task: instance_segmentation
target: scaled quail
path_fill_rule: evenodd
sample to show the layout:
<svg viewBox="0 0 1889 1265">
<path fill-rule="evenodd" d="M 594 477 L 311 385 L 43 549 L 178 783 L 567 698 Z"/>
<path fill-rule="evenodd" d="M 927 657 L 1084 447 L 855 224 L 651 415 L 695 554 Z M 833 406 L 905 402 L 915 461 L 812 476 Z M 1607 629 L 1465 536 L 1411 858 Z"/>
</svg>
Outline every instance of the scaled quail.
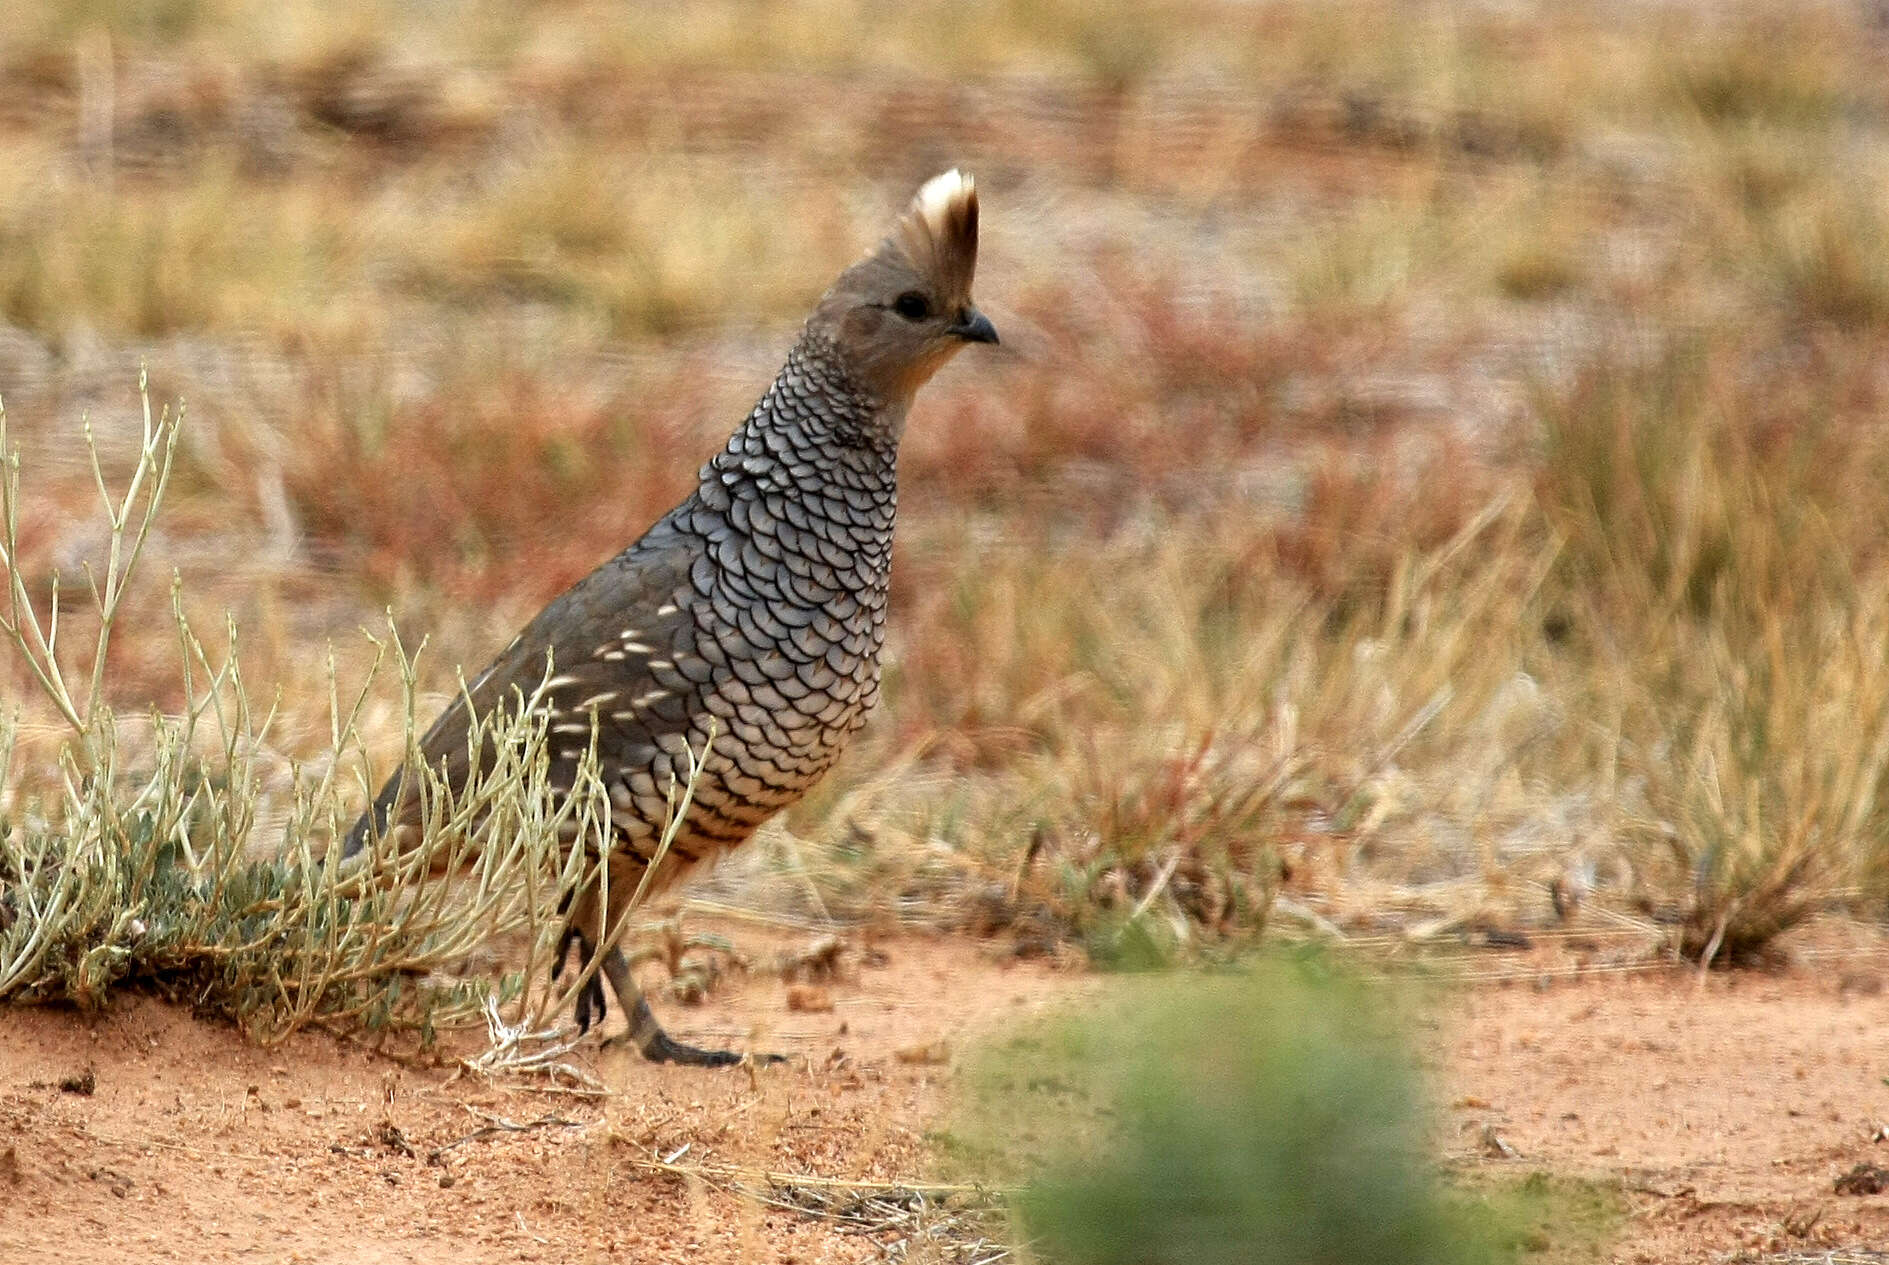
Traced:
<svg viewBox="0 0 1889 1265">
<path fill-rule="evenodd" d="M 546 676 L 553 786 L 568 792 L 593 731 L 612 808 L 607 911 L 595 887 L 575 894 L 562 942 L 587 962 L 638 887 L 665 820 L 668 790 L 688 779 L 689 757 L 712 739 L 690 810 L 651 886 L 667 887 L 694 866 L 746 841 L 763 821 L 801 797 L 828 770 L 877 699 L 895 509 L 897 446 L 916 391 L 966 343 L 997 343 L 994 326 L 971 303 L 979 208 L 972 178 L 953 169 L 928 181 L 879 248 L 843 272 L 814 309 L 773 383 L 722 449 L 702 467 L 696 490 L 626 549 L 548 605 L 427 731 L 419 753 L 458 790 L 468 768 L 468 703 L 482 714 L 532 694 Z M 713 1065 L 739 1061 L 735 1052 L 695 1048 L 669 1038 L 653 1016 L 621 950 L 612 948 L 600 967 L 629 1016 L 631 1036 L 650 1060 Z M 346 839 L 346 856 L 390 829 L 417 836 L 421 804 L 396 771 Z M 604 1015 L 602 984 L 595 978 L 576 1004 L 580 1030 Z"/>
</svg>

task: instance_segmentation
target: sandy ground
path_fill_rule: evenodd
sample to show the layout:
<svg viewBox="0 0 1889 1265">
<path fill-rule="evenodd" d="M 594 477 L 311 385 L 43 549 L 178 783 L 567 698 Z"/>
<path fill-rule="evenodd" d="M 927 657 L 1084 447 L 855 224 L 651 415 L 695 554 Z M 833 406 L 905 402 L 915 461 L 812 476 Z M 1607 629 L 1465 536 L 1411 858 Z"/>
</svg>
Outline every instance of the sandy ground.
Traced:
<svg viewBox="0 0 1889 1265">
<path fill-rule="evenodd" d="M 882 1259 L 890 1234 L 858 1234 L 789 1208 L 766 1206 L 704 1179 L 651 1167 L 659 1159 L 894 1183 L 928 1173 L 923 1134 L 944 1108 L 955 1057 L 980 1033 L 1107 981 L 998 957 L 960 939 L 897 939 L 828 988 L 832 1011 L 792 1010 L 780 979 L 739 976 L 699 1008 L 664 1007 L 674 1032 L 698 1040 L 759 1043 L 794 1056 L 782 1067 L 732 1071 L 653 1067 L 615 1046 L 589 1052 L 588 1067 L 615 1093 L 600 1099 L 483 1082 L 440 1068 L 403 1066 L 323 1034 L 305 1034 L 265 1051 L 159 1000 L 129 1000 L 96 1017 L 40 1008 L 0 1013 L 0 1261 L 862 1261 Z M 1881 949 L 1838 967 L 1826 956 L 1773 973 L 1699 977 L 1691 971 L 1531 977 L 1525 960 L 1509 981 L 1462 988 L 1439 1013 L 1432 1056 L 1445 1109 L 1443 1149 L 1454 1166 L 1555 1171 L 1620 1181 L 1630 1210 L 1613 1261 L 1705 1262 L 1842 1247 L 1889 1247 L 1889 1195 L 1836 1195 L 1834 1181 L 1859 1162 L 1889 1164 L 1889 998 L 1881 989 Z"/>
<path fill-rule="evenodd" d="M 941 1089 L 966 1033 L 1080 988 L 1074 977 L 1023 964 L 1004 967 L 964 941 L 897 940 L 825 988 L 832 1010 L 789 1010 L 788 987 L 775 977 L 737 976 L 702 1007 L 662 1007 L 673 1033 L 708 1045 L 754 1045 L 790 1056 L 785 1066 L 730 1070 L 654 1067 L 623 1046 L 592 1047 L 581 1061 L 615 1093 L 603 1100 L 455 1077 L 451 1068 L 405 1067 L 323 1034 L 303 1034 L 267 1051 L 158 1000 L 133 1000 L 94 1018 L 49 1008 L 0 1012 L 0 1261 L 584 1261 L 605 1259 L 835 1262 L 879 1259 L 877 1241 L 646 1166 L 656 1158 L 897 1183 L 928 1171 L 920 1132 L 941 1108 Z"/>
<path fill-rule="evenodd" d="M 1776 972 L 1699 974 L 1691 969 L 1561 980 L 1539 979 L 1463 991 L 1435 1071 L 1452 1118 L 1447 1146 L 1457 1155 L 1495 1152 L 1487 1131 L 1520 1155 L 1483 1162 L 1621 1181 L 1631 1212 L 1611 1259 L 1621 1262 L 1700 1262 L 1853 1249 L 1889 1251 L 1889 1194 L 1837 1195 L 1836 1180 L 1860 1163 L 1889 1167 L 1889 1007 L 1881 949 L 1871 946 L 1856 954 L 1823 956 Z"/>
</svg>

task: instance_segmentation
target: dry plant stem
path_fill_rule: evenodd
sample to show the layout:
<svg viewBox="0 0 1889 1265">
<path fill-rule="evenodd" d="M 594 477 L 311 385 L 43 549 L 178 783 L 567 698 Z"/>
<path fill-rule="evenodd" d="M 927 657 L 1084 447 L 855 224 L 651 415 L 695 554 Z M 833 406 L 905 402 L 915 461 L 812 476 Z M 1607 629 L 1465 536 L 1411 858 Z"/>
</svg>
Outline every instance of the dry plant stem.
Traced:
<svg viewBox="0 0 1889 1265">
<path fill-rule="evenodd" d="M 182 409 L 153 416 L 145 372 L 141 369 L 139 385 L 142 420 L 142 439 L 138 463 L 122 497 L 115 500 L 107 488 L 89 418 L 83 428 L 92 473 L 109 524 L 109 545 L 102 593 L 88 563 L 85 574 L 100 621 L 93 654 L 89 691 L 83 711 L 76 705 L 57 657 L 59 598 L 55 575 L 47 621 L 43 626 L 28 594 L 18 563 L 19 456 L 8 443 L 4 405 L 0 410 L 0 526 L 0 563 L 9 574 L 9 617 L 0 623 L 0 631 L 13 641 L 40 686 L 63 719 L 81 736 L 87 735 L 99 714 L 112 634 L 127 581 L 142 554 L 171 473 Z M 136 524 L 127 549 L 126 537 L 135 516 Z"/>
<path fill-rule="evenodd" d="M 463 1070 L 485 1077 L 500 1075 L 545 1075 L 554 1080 L 564 1079 L 579 1087 L 575 1092 L 591 1096 L 606 1096 L 611 1092 L 593 1076 L 576 1066 L 562 1061 L 580 1045 L 579 1039 L 571 1039 L 563 1028 L 534 1030 L 523 1024 L 508 1024 L 501 1015 L 495 998 L 488 996 L 485 1001 L 488 1042 L 487 1049 L 475 1057 L 461 1061 Z"/>
<path fill-rule="evenodd" d="M 82 426 L 91 468 L 110 527 L 109 552 L 102 595 L 89 565 L 85 570 L 100 617 L 100 629 L 95 649 L 87 705 L 89 717 L 99 708 L 107 666 L 110 640 L 127 580 L 142 553 L 170 477 L 182 412 L 181 402 L 174 418 L 165 410 L 154 426 L 146 372 L 141 368 L 139 386 L 142 423 L 142 443 L 139 459 L 122 498 L 116 504 L 105 482 L 90 421 Z M 125 549 L 125 536 L 135 511 L 138 520 L 128 553 Z"/>
<path fill-rule="evenodd" d="M 481 1127 L 452 1141 L 429 1149 L 428 1162 L 436 1162 L 448 1152 L 466 1143 L 497 1134 L 529 1132 L 545 1128 L 579 1128 L 579 1122 L 552 1115 L 543 1116 L 531 1121 L 519 1123 L 468 1108 L 475 1117 L 487 1121 Z"/>
<path fill-rule="evenodd" d="M 986 1184 L 932 1183 L 905 1181 L 877 1181 L 869 1179 L 833 1177 L 724 1164 L 684 1164 L 637 1156 L 625 1161 L 630 1167 L 744 1189 L 749 1184 L 762 1189 L 771 1186 L 795 1186 L 811 1188 L 874 1191 L 906 1190 L 926 1194 L 968 1194 L 1001 1196 L 1011 1192 L 1005 1187 Z"/>
</svg>

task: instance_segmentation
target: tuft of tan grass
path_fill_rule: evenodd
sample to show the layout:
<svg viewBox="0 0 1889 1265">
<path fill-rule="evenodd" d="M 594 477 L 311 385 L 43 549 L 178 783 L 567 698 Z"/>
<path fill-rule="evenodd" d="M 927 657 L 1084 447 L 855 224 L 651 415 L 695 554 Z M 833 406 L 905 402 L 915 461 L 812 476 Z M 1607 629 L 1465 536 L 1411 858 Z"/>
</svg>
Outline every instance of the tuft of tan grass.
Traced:
<svg viewBox="0 0 1889 1265">
<path fill-rule="evenodd" d="M 124 594 L 148 542 L 174 466 L 179 421 L 167 412 L 154 417 L 146 394 L 139 460 L 122 493 L 109 488 L 94 454 L 93 467 L 111 542 L 103 567 L 84 576 L 96 633 L 76 667 L 57 587 L 42 612 L 18 566 L 19 462 L 0 410 L 0 561 L 8 587 L 0 631 L 66 729 L 55 776 L 15 785 L 9 758 L 0 761 L 13 795 L 0 821 L 0 1001 L 99 1004 L 113 989 L 154 986 L 237 1022 L 259 1040 L 274 1041 L 313 1021 L 431 1038 L 438 1028 L 490 1017 L 497 1002 L 520 1011 L 524 1028 L 540 1028 L 583 981 L 556 996 L 523 999 L 522 985 L 549 965 L 563 897 L 601 851 L 609 813 L 593 758 L 582 768 L 575 793 L 552 800 L 544 718 L 524 699 L 516 715 L 489 717 L 468 740 L 495 753 L 490 770 L 457 790 L 421 764 L 422 840 L 399 854 L 377 841 L 363 860 L 344 864 L 335 847 L 357 788 L 345 774 L 358 763 L 359 720 L 372 680 L 350 698 L 329 673 L 330 751 L 313 777 L 291 770 L 291 803 L 277 821 L 263 819 L 274 708 L 258 713 L 240 667 L 234 625 L 220 650 L 205 646 L 172 596 L 185 704 L 178 714 L 156 713 L 136 744 L 104 697 Z M 524 971 L 497 981 L 453 979 L 448 972 L 493 936 L 518 932 L 534 945 Z M 410 760 L 416 762 L 413 661 L 396 638 L 389 649 L 402 677 Z M 16 721 L 0 718 L 0 757 L 12 757 Z M 562 849 L 558 836 L 566 827 L 581 846 Z"/>
<path fill-rule="evenodd" d="M 1561 591 L 1596 662 L 1588 687 L 1594 714 L 1613 719 L 1607 741 L 1623 796 L 1624 827 L 1641 838 L 1649 862 L 1668 848 L 1683 892 L 1681 952 L 1700 959 L 1750 957 L 1829 900 L 1853 891 L 1878 869 L 1888 837 L 1880 805 L 1889 772 L 1889 692 L 1882 624 L 1888 581 L 1875 540 L 1853 530 L 1889 509 L 1873 476 L 1885 455 L 1877 428 L 1842 409 L 1754 383 L 1726 392 L 1734 348 L 1653 349 L 1643 364 L 1596 370 L 1544 414 L 1548 449 L 1541 478 L 1545 506 L 1563 539 Z"/>
</svg>

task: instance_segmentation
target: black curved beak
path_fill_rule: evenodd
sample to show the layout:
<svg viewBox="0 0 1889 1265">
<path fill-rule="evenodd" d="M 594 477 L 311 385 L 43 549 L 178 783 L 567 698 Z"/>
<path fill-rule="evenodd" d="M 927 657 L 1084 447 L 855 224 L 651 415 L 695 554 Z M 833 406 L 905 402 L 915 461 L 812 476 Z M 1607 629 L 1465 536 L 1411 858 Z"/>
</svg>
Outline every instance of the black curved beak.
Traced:
<svg viewBox="0 0 1889 1265">
<path fill-rule="evenodd" d="M 967 307 L 961 313 L 956 323 L 948 327 L 946 332 L 967 342 L 983 343 L 995 345 L 999 344 L 999 336 L 993 325 L 983 314 L 972 307 Z"/>
</svg>

